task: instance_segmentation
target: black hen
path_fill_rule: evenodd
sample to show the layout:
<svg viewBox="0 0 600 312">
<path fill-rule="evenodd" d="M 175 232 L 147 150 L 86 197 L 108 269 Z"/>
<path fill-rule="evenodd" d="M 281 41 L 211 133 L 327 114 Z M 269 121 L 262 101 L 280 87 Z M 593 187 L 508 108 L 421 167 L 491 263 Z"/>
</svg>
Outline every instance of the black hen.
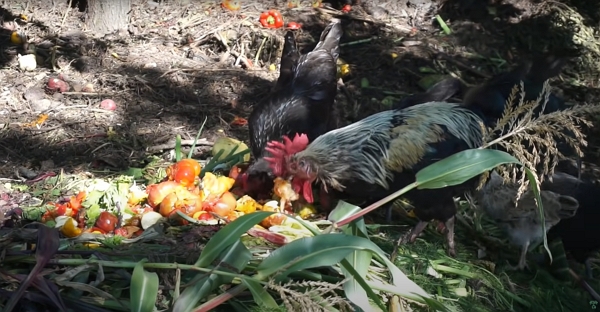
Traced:
<svg viewBox="0 0 600 312">
<path fill-rule="evenodd" d="M 579 203 L 579 208 L 574 217 L 563 220 L 550 230 L 548 234 L 548 239 L 551 240 L 557 238 L 561 239 L 566 252 L 570 253 L 575 260 L 586 265 L 586 271 L 588 278 L 592 277 L 590 262 L 590 256 L 600 249 L 600 202 L 598 199 L 598 193 L 600 193 L 600 188 L 591 181 L 584 181 L 565 173 L 557 172 L 553 177 L 553 181 L 543 181 L 541 188 L 547 190 L 570 196 L 576 199 Z"/>
<path fill-rule="evenodd" d="M 273 176 L 267 162 L 263 159 L 267 142 L 274 140 L 281 140 L 284 135 L 292 137 L 297 133 L 307 134 L 309 141 L 313 140 L 322 134 L 337 127 L 337 120 L 334 110 L 334 102 L 337 91 L 337 61 L 339 54 L 339 42 L 343 32 L 339 19 L 334 19 L 321 34 L 320 41 L 312 51 L 304 55 L 300 55 L 296 46 L 294 35 L 292 31 L 286 32 L 280 74 L 274 92 L 254 109 L 249 118 L 250 145 L 255 161 L 240 178 L 245 193 L 258 198 L 268 198 L 273 186 Z"/>
</svg>

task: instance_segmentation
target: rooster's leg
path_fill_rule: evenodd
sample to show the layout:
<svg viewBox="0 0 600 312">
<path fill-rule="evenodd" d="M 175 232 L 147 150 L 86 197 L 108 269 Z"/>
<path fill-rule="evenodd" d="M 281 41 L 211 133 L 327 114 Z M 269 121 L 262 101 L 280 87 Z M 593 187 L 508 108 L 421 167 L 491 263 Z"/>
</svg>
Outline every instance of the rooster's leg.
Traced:
<svg viewBox="0 0 600 312">
<path fill-rule="evenodd" d="M 454 232 L 455 218 L 453 215 L 453 217 L 447 220 L 444 224 L 447 230 L 446 237 L 447 237 L 448 249 L 448 254 L 452 257 L 456 257 L 455 245 L 454 236 Z"/>
<path fill-rule="evenodd" d="M 404 235 L 400 240 L 399 243 L 413 243 L 425 228 L 427 226 L 428 222 L 420 221 L 419 222 L 411 231 L 408 235 Z"/>
</svg>

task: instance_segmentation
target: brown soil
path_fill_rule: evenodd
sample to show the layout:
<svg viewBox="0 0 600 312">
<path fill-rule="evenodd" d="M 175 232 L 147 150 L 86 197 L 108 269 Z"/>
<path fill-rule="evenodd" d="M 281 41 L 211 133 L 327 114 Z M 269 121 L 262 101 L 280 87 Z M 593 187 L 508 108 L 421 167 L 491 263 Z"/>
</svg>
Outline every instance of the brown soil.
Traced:
<svg viewBox="0 0 600 312">
<path fill-rule="evenodd" d="M 72 172 L 80 170 L 120 169 L 139 164 L 152 154 L 169 157 L 177 133 L 184 139 L 193 139 L 207 117 L 202 137 L 211 143 L 217 136 L 231 136 L 247 141 L 247 127 L 232 125 L 235 116 L 246 118 L 253 106 L 266 96 L 278 74 L 268 69 L 271 64 L 278 64 L 284 30 L 265 30 L 257 21 L 260 12 L 273 7 L 279 8 L 287 20 L 301 22 L 304 26 L 297 36 L 302 50 L 311 50 L 330 16 L 342 16 L 345 30 L 341 58 L 351 65 L 351 75 L 345 79 L 345 90 L 339 93 L 338 100 L 343 106 L 347 123 L 386 108 L 381 101 L 390 96 L 398 98 L 421 90 L 417 83 L 430 70 L 444 75 L 453 74 L 470 84 L 477 83 L 497 72 L 507 69 L 523 57 L 532 57 L 543 51 L 580 56 L 581 48 L 572 43 L 573 27 L 557 28 L 551 16 L 552 8 L 563 4 L 549 1 L 532 4 L 528 1 L 364 1 L 345 16 L 335 9 L 311 9 L 309 1 L 302 1 L 302 9 L 287 10 L 285 1 L 247 1 L 239 14 L 226 11 L 214 1 L 193 1 L 187 0 L 154 2 L 133 0 L 130 30 L 99 37 L 85 30 L 85 13 L 68 8 L 68 1 L 33 1 L 27 6 L 20 1 L 6 1 L 1 13 L 6 24 L 24 13 L 29 19 L 17 27 L 28 36 L 29 46 L 10 44 L 10 29 L 0 29 L 0 162 L 0 177 L 14 179 L 19 166 L 38 171 L 59 168 Z M 581 58 L 574 58 L 569 67 L 553 85 L 575 103 L 598 99 L 598 70 L 582 67 Z M 38 68 L 27 73 L 19 69 L 17 55 L 34 46 L 38 57 Z M 590 10 L 574 0 L 568 6 L 583 16 L 585 25 L 598 25 L 598 10 Z M 71 85 L 69 92 L 50 94 L 43 89 L 50 77 L 62 77 Z M 444 35 L 434 18 L 439 13 L 453 31 L 451 35 Z M 99 103 L 107 98 L 118 103 L 115 111 L 102 110 Z M 209 144 L 197 147 L 194 158 L 201 158 L 211 148 Z M 40 114 L 48 114 L 47 120 L 38 126 L 26 126 L 39 119 Z M 387 12 L 370 10 L 373 3 L 381 5 Z M 81 92 L 86 83 L 94 89 L 89 92 Z M 599 148 L 592 146 L 588 152 L 594 155 Z M 362 81 L 368 81 L 369 88 L 361 87 Z M 250 69 L 243 64 L 249 59 Z"/>
</svg>

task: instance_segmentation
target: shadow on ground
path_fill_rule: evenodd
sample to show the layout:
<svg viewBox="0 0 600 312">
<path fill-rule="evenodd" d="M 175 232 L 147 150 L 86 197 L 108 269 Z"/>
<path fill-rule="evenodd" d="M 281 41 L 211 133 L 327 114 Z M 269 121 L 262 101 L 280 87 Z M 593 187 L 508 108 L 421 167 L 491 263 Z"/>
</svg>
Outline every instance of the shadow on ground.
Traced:
<svg viewBox="0 0 600 312">
<path fill-rule="evenodd" d="M 38 130 L 11 126 L 0 134 L 0 148 L 6 152 L 8 162 L 35 165 L 42 160 L 53 159 L 57 166 L 72 166 L 100 159 L 120 168 L 142 160 L 149 152 L 146 148 L 172 141 L 178 132 L 185 139 L 193 139 L 206 116 L 207 122 L 203 136 L 209 138 L 225 134 L 247 140 L 247 128 L 229 125 L 235 116 L 247 117 L 252 107 L 267 95 L 273 83 L 258 72 L 231 68 L 231 58 L 219 63 L 224 50 L 215 39 L 209 38 L 197 45 L 196 55 L 186 55 L 200 65 L 195 68 L 160 70 L 114 59 L 113 53 L 127 57 L 130 49 L 151 40 L 147 34 L 124 38 L 89 39 L 72 32 L 70 37 L 48 37 L 39 41 L 63 44 L 62 64 L 69 64 L 90 77 L 102 94 L 96 95 L 71 94 L 57 97 L 65 106 L 51 110 L 54 117 Z M 506 70 L 523 58 L 534 58 L 544 53 L 578 57 L 582 48 L 573 42 L 575 27 L 558 27 L 554 15 L 540 15 L 538 6 L 517 7 L 508 0 L 496 6 L 486 1 L 462 1 L 446 0 L 438 11 L 427 12 L 425 20 L 432 21 L 435 13 L 451 23 L 452 35 L 444 35 L 436 22 L 420 25 L 415 33 L 402 33 L 379 23 L 366 22 L 362 19 L 342 17 L 345 31 L 342 41 L 341 58 L 351 65 L 351 75 L 345 78 L 346 90 L 338 95 L 338 100 L 344 108 L 346 122 L 351 122 L 386 108 L 385 99 L 399 99 L 405 95 L 421 91 L 419 80 L 433 72 L 440 75 L 456 74 L 469 83 L 478 83 L 491 74 Z M 311 51 L 326 23 L 316 14 L 292 13 L 304 26 L 297 38 L 303 52 Z M 555 83 L 576 101 L 586 100 L 583 95 L 598 94 L 595 85 Z M 46 79 L 34 81 L 33 74 L 23 73 L 25 81 L 15 84 L 14 92 L 20 97 L 31 88 L 43 88 Z M 109 97 L 121 104 L 115 113 L 93 111 L 100 101 Z M 169 41 L 174 48 L 185 49 L 184 34 L 179 38 L 154 38 L 155 44 L 147 45 L 149 49 Z M 6 67 L 19 47 L 4 45 L 1 60 Z M 261 64 L 278 63 L 277 48 L 260 55 Z M 34 112 L 30 109 L 30 114 L 14 114 L 13 122 L 30 122 Z M 254 61 L 259 40 L 254 40 L 245 55 Z M 270 42 L 273 46 L 281 39 L 284 29 L 266 33 L 279 35 Z M 5 20 L 18 18 L 15 12 L 1 11 Z M 579 1 L 578 10 L 586 11 L 594 7 Z M 598 20 L 597 12 L 591 12 L 586 24 Z M 2 30 L 0 40 L 9 40 L 10 31 Z M 197 151 L 198 156 L 210 149 L 202 146 Z M 53 68 L 46 57 L 45 69 Z M 47 27 L 41 23 L 32 27 Z M 572 61 L 574 69 L 580 63 Z"/>
</svg>

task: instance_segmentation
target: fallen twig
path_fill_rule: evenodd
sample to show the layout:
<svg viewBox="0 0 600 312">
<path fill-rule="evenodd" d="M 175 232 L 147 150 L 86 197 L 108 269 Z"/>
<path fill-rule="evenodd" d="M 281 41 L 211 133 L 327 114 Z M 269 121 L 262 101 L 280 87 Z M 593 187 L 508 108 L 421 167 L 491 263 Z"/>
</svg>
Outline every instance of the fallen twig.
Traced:
<svg viewBox="0 0 600 312">
<path fill-rule="evenodd" d="M 94 96 L 98 96 L 109 95 L 107 94 L 96 92 L 78 92 L 72 91 L 74 92 L 63 92 L 60 94 L 67 95 L 79 95 Z"/>
<path fill-rule="evenodd" d="M 253 67 L 251 62 L 246 58 L 246 56 L 231 49 L 228 45 L 225 39 L 217 32 L 213 34 L 218 41 L 227 49 L 226 53 L 228 53 L 232 55 L 238 59 L 244 64 L 246 68 L 251 68 Z"/>
<path fill-rule="evenodd" d="M 156 152 L 169 149 L 174 149 L 175 147 L 175 140 L 162 144 L 148 147 L 146 150 L 150 152 Z M 206 139 L 200 139 L 196 141 L 196 146 L 202 145 L 207 146 L 213 146 L 215 142 L 211 142 Z M 181 140 L 181 146 L 192 146 L 193 143 L 194 145 L 194 140 L 188 139 L 190 140 Z"/>
</svg>

